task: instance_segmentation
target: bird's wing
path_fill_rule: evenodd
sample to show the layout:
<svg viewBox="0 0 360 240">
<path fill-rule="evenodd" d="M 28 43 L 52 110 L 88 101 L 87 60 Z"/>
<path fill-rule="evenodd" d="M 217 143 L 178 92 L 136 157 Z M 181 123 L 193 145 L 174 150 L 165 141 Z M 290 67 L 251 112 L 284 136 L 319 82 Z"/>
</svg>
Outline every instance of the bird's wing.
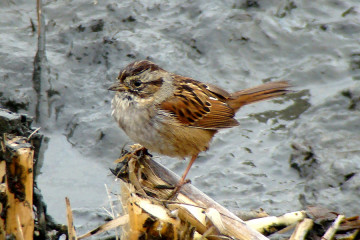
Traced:
<svg viewBox="0 0 360 240">
<path fill-rule="evenodd" d="M 229 95 L 226 91 L 212 85 L 209 85 L 193 80 L 194 79 L 177 76 L 177 80 L 175 83 L 176 89 L 174 95 L 165 101 L 160 106 L 160 108 L 170 113 L 180 123 L 184 125 L 199 128 L 215 130 L 237 126 L 238 122 L 234 118 L 234 110 L 227 105 L 225 101 Z"/>
</svg>

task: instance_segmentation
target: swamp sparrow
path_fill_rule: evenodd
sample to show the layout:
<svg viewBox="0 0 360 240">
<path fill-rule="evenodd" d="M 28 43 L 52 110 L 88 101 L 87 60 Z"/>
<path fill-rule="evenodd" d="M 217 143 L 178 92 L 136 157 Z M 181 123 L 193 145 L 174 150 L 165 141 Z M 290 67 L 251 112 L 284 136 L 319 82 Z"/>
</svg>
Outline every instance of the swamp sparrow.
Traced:
<svg viewBox="0 0 360 240">
<path fill-rule="evenodd" d="M 233 127 L 239 125 L 238 121 L 234 119 L 234 115 L 243 105 L 279 96 L 287 93 L 290 86 L 287 81 L 270 82 L 251 88 L 231 93 L 211 84 L 206 84 L 187 77 L 168 72 L 152 62 L 145 60 L 131 63 L 120 72 L 116 82 L 108 89 L 116 92 L 112 102 L 112 114 L 118 124 L 133 141 L 139 143 L 147 149 L 167 156 L 184 158 L 190 155 L 191 159 L 177 187 L 184 184 L 186 176 L 199 153 L 208 149 L 211 139 L 220 129 Z"/>
</svg>

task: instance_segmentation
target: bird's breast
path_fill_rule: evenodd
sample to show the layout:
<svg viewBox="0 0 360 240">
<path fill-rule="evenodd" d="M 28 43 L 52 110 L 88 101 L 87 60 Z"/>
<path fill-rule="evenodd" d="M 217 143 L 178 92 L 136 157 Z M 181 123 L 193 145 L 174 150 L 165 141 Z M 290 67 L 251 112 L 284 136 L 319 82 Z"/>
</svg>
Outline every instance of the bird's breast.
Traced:
<svg viewBox="0 0 360 240">
<path fill-rule="evenodd" d="M 118 124 L 133 141 L 142 145 L 151 151 L 170 156 L 183 158 L 189 156 L 191 156 L 207 149 L 210 141 L 216 131 L 202 129 L 183 126 L 172 119 L 169 113 L 164 112 L 163 110 L 157 109 L 157 106 L 152 104 L 145 104 L 144 102 L 134 101 L 131 96 L 119 93 L 115 95 L 112 101 L 112 114 Z"/>
<path fill-rule="evenodd" d="M 142 142 L 138 141 L 143 138 L 150 139 L 154 133 L 155 129 L 152 125 L 153 117 L 154 114 L 153 107 L 145 102 L 138 99 L 133 99 L 137 96 L 132 96 L 127 94 L 117 93 L 112 101 L 112 115 L 116 121 L 119 125 L 131 139 L 137 142 Z"/>
</svg>

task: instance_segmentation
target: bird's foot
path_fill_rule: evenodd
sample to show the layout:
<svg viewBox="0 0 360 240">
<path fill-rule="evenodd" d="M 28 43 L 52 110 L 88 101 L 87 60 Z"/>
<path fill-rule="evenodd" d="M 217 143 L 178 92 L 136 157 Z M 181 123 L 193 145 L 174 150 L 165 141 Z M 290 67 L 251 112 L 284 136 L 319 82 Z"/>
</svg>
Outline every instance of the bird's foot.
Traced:
<svg viewBox="0 0 360 240">
<path fill-rule="evenodd" d="M 191 180 L 190 179 L 186 179 L 184 180 L 180 180 L 177 184 L 174 189 L 171 193 L 168 198 L 169 200 L 174 198 L 178 192 L 179 192 L 183 185 L 190 183 L 191 183 Z"/>
</svg>

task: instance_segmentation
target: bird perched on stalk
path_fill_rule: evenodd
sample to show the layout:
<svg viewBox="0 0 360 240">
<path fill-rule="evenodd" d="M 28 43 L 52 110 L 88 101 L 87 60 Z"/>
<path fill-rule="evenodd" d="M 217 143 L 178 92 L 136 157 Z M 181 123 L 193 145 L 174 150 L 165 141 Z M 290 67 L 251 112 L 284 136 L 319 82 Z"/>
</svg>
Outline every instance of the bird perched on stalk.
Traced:
<svg viewBox="0 0 360 240">
<path fill-rule="evenodd" d="M 230 93 L 215 85 L 200 82 L 188 77 L 181 76 L 167 71 L 150 61 L 144 60 L 131 63 L 121 71 L 115 83 L 108 89 L 116 92 L 112 102 L 112 114 L 118 124 L 133 141 L 139 143 L 147 149 L 167 156 L 184 158 L 191 157 L 190 161 L 178 184 L 177 189 L 185 183 L 186 177 L 192 165 L 200 152 L 206 151 L 212 138 L 221 129 L 240 125 L 234 118 L 235 113 L 244 105 L 280 96 L 287 93 L 290 86 L 287 81 L 270 82 L 254 87 Z"/>
</svg>

